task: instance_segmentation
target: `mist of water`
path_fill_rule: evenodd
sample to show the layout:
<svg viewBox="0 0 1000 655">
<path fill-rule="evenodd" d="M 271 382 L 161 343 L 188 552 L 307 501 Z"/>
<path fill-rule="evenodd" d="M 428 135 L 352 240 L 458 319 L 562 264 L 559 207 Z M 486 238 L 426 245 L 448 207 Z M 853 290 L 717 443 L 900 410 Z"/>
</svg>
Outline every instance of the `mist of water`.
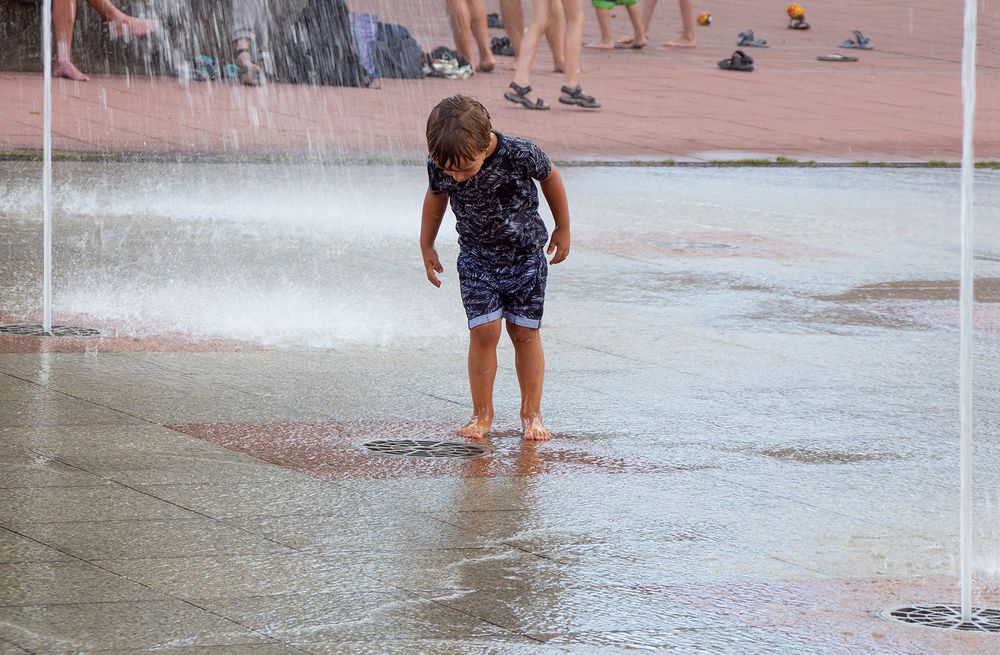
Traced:
<svg viewBox="0 0 1000 655">
<path fill-rule="evenodd" d="M 973 204 L 974 151 L 973 134 L 975 117 L 976 81 L 977 0 L 966 0 L 965 9 L 962 81 L 963 93 L 963 134 L 961 226 L 960 346 L 960 408 L 961 436 L 960 451 L 961 499 L 960 503 L 961 595 L 962 619 L 969 622 L 972 615 L 972 570 L 973 566 L 972 509 L 973 394 L 972 377 L 974 227 Z"/>
<path fill-rule="evenodd" d="M 43 327 L 46 332 L 51 332 L 52 326 L 52 60 L 52 15 L 50 2 L 42 2 L 42 54 L 44 70 L 43 82 L 44 86 L 43 165 L 43 272 Z"/>
</svg>

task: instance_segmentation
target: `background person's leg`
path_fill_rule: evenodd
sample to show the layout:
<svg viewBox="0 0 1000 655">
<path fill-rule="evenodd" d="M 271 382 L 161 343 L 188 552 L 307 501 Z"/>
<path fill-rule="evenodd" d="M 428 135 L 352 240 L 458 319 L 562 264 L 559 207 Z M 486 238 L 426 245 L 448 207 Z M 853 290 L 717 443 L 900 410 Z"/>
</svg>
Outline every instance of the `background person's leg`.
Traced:
<svg viewBox="0 0 1000 655">
<path fill-rule="evenodd" d="M 97 11 L 108 24 L 109 30 L 112 38 L 146 36 L 159 28 L 156 21 L 138 18 L 127 15 L 119 9 L 109 0 L 87 0 L 88 4 Z"/>
<path fill-rule="evenodd" d="M 524 36 L 524 20 L 522 0 L 500 0 L 499 3 L 500 12 L 505 32 L 515 53 L 515 57 L 520 57 L 521 46 Z"/>
<path fill-rule="evenodd" d="M 522 44 L 522 51 L 518 59 L 518 63 L 514 78 L 514 83 L 520 86 L 530 86 L 531 70 L 543 33 L 547 30 L 550 11 L 550 2 L 557 2 L 561 0 L 534 0 L 532 22 L 525 34 Z M 537 96 L 533 93 L 529 93 L 526 97 L 533 102 Z"/>
<path fill-rule="evenodd" d="M 643 27 L 643 34 L 648 39 L 652 19 L 658 0 L 643 0 L 641 10 L 641 24 Z M 632 44 L 634 40 L 634 35 L 625 35 L 619 38 L 619 43 L 628 44 Z"/>
<path fill-rule="evenodd" d="M 470 19 L 468 6 L 464 0 L 446 0 L 446 6 L 456 50 L 460 56 L 470 63 L 474 61 L 472 54 Z"/>
<path fill-rule="evenodd" d="M 245 84 L 254 86 L 260 84 L 260 65 L 264 52 L 267 48 L 269 30 L 265 0 L 232 0 L 232 17 L 233 23 L 231 35 L 235 50 L 249 50 L 236 55 L 235 60 L 241 71 L 240 81 Z"/>
<path fill-rule="evenodd" d="M 52 0 L 52 21 L 56 47 L 57 63 L 53 71 L 53 76 L 66 78 L 78 81 L 88 81 L 89 77 L 78 70 L 72 62 L 72 43 L 76 12 L 76 0 Z"/>
<path fill-rule="evenodd" d="M 612 40 L 611 23 L 611 9 L 607 7 L 594 5 L 595 13 L 600 33 L 600 37 L 598 41 L 594 41 L 586 44 L 585 47 L 596 49 L 614 49 L 614 44 Z"/>
<path fill-rule="evenodd" d="M 470 28 L 479 50 L 479 56 L 477 69 L 484 72 L 490 72 L 494 70 L 496 63 L 490 48 L 490 40 L 484 4 L 482 0 L 466 0 L 470 21 Z"/>
<path fill-rule="evenodd" d="M 648 38 L 646 34 L 648 30 L 648 23 L 644 23 L 638 6 L 634 4 L 626 6 L 626 9 L 633 27 L 634 35 L 631 44 L 633 48 L 639 49 L 648 45 Z"/>
<path fill-rule="evenodd" d="M 550 14 L 548 27 L 545 33 L 546 38 L 553 57 L 553 66 L 554 72 L 565 72 L 565 17 L 562 2 L 554 1 L 550 3 Z"/>
<path fill-rule="evenodd" d="M 563 8 L 565 12 L 567 29 L 565 35 L 565 86 L 574 87 L 579 84 L 580 59 L 584 22 L 584 17 L 582 5 L 582 0 L 562 0 Z"/>
<path fill-rule="evenodd" d="M 664 45 L 675 47 L 695 47 L 697 44 L 695 33 L 695 28 L 696 18 L 694 12 L 692 0 L 679 0 L 679 5 L 682 22 L 682 34 L 679 38 L 665 42 Z"/>
</svg>

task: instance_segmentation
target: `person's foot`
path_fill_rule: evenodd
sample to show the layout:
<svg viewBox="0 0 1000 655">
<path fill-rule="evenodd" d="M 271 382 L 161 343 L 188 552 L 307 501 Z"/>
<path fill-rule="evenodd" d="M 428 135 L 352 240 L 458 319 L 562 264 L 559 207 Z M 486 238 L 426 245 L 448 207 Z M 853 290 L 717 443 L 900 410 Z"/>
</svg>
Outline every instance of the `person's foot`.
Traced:
<svg viewBox="0 0 1000 655">
<path fill-rule="evenodd" d="M 592 49 L 612 50 L 616 48 L 614 42 L 608 41 L 594 41 L 584 44 L 584 47 Z"/>
<path fill-rule="evenodd" d="M 262 75 L 260 66 L 253 61 L 250 52 L 244 51 L 239 54 L 236 59 L 236 63 L 240 70 L 239 80 L 243 85 L 250 86 L 260 86 L 262 82 Z"/>
<path fill-rule="evenodd" d="M 522 418 L 523 434 L 523 439 L 527 441 L 540 441 L 549 440 L 552 436 L 548 429 L 543 424 L 540 416 L 533 416 L 535 417 Z"/>
<path fill-rule="evenodd" d="M 491 52 L 487 51 L 486 53 L 481 53 L 479 63 L 476 68 L 477 71 L 487 73 L 494 71 L 496 67 L 496 61 Z"/>
<path fill-rule="evenodd" d="M 634 35 L 622 35 L 617 39 L 616 43 L 622 46 L 632 46 L 635 39 Z M 643 36 L 643 39 L 647 45 L 648 43 L 648 34 Z"/>
<path fill-rule="evenodd" d="M 474 415 L 467 424 L 455 430 L 457 435 L 467 438 L 478 439 L 486 437 L 490 431 L 492 423 L 492 419 L 485 416 L 476 416 Z"/>
<path fill-rule="evenodd" d="M 634 49 L 641 49 L 645 47 L 649 44 L 649 40 L 646 36 L 642 36 L 637 38 L 632 39 L 630 46 Z"/>
<path fill-rule="evenodd" d="M 565 73 L 565 60 L 554 60 L 553 65 L 553 72 L 558 73 Z"/>
<path fill-rule="evenodd" d="M 65 78 L 76 81 L 89 81 L 90 78 L 77 69 L 70 61 L 62 61 L 57 63 L 53 71 L 53 77 L 58 77 Z"/>
<path fill-rule="evenodd" d="M 676 39 L 667 41 L 662 44 L 669 47 L 684 48 L 692 48 L 697 46 L 697 41 L 692 37 L 682 36 Z"/>
<path fill-rule="evenodd" d="M 158 21 L 143 19 L 124 15 L 108 23 L 109 30 L 111 38 L 115 39 L 120 38 L 141 37 L 146 36 L 155 31 L 160 27 Z"/>
</svg>

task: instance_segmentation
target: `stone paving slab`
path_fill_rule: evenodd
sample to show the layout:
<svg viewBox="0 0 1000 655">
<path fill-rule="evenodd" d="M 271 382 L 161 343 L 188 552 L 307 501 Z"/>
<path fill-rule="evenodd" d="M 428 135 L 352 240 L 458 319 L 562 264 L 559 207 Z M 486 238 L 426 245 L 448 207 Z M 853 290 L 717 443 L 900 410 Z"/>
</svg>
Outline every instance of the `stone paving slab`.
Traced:
<svg viewBox="0 0 1000 655">
<path fill-rule="evenodd" d="M 583 112 L 555 103 L 561 76 L 548 72 L 548 55 L 540 52 L 533 85 L 555 106 L 548 112 L 529 112 L 502 100 L 511 73 L 502 69 L 461 81 L 431 79 L 420 81 L 384 80 L 381 89 L 313 88 L 274 84 L 261 91 L 223 84 L 181 86 L 174 78 L 96 77 L 89 83 L 54 82 L 54 145 L 59 150 L 116 154 L 323 157 L 422 159 L 425 149 L 422 135 L 427 112 L 441 97 L 460 91 L 485 101 L 498 128 L 533 138 L 557 158 L 573 160 L 658 160 L 697 161 L 779 156 L 829 162 L 959 160 L 961 152 L 960 64 L 963 14 L 957 7 L 928 0 L 905 0 L 872 4 L 861 0 L 809 3 L 810 31 L 790 31 L 780 4 L 767 10 L 736 0 L 715 0 L 712 26 L 696 29 L 700 45 L 694 50 L 677 50 L 657 45 L 677 32 L 677 7 L 660 5 L 651 29 L 654 45 L 641 51 L 584 51 L 582 83 L 605 105 L 597 112 Z M 981 4 L 979 48 L 979 105 L 975 151 L 980 160 L 1000 159 L 1000 20 Z M 0 150 L 38 150 L 41 146 L 41 80 L 36 74 L 0 73 Z M 352 9 L 379 12 L 383 20 L 407 24 L 426 49 L 451 41 L 446 18 L 437 3 L 353 0 Z M 758 70 L 746 75 L 719 70 L 716 61 L 732 53 L 738 33 L 748 28 L 771 43 L 771 48 L 753 50 Z M 821 64 L 815 56 L 832 52 L 856 28 L 868 33 L 876 47 L 854 64 Z M 586 41 L 596 37 L 596 23 L 587 7 Z M 623 11 L 615 17 L 616 32 L 627 32 Z"/>
</svg>

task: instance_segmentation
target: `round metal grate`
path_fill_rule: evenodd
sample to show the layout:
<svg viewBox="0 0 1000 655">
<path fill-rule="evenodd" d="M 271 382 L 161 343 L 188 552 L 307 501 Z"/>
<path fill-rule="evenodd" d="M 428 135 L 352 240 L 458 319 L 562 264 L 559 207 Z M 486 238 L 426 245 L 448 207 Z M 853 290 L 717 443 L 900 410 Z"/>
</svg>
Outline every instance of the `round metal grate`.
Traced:
<svg viewBox="0 0 1000 655">
<path fill-rule="evenodd" d="M 972 608 L 970 621 L 962 621 L 961 606 L 940 604 L 941 605 L 919 605 L 892 607 L 882 610 L 881 615 L 884 619 L 920 626 L 962 631 L 987 632 L 1000 633 L 1000 609 L 988 608 Z"/>
<path fill-rule="evenodd" d="M 97 337 L 101 335 L 100 330 L 90 328 L 59 325 L 53 325 L 51 333 L 47 333 L 42 325 L 28 324 L 10 324 L 6 325 L 0 325 L 0 334 L 10 334 L 18 336 L 47 337 Z"/>
<path fill-rule="evenodd" d="M 364 447 L 371 451 L 386 455 L 431 458 L 472 458 L 484 456 L 492 452 L 487 448 L 469 443 L 423 440 L 397 439 L 395 440 L 378 440 L 365 443 Z"/>
<path fill-rule="evenodd" d="M 671 242 L 657 242 L 656 246 L 661 248 L 674 250 L 693 249 L 724 249 L 735 248 L 735 245 L 724 243 L 702 242 L 680 241 L 675 241 Z"/>
</svg>

